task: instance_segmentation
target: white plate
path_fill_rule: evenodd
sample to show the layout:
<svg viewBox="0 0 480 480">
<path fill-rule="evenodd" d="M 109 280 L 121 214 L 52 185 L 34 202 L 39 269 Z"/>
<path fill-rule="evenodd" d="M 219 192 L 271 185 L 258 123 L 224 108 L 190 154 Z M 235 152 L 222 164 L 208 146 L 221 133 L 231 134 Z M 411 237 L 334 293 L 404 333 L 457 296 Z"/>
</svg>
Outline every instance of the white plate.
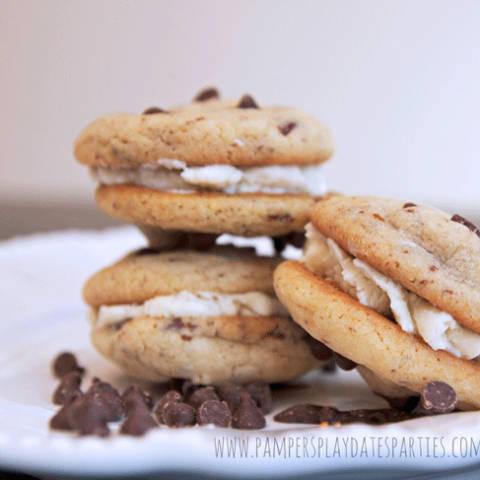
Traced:
<svg viewBox="0 0 480 480">
<path fill-rule="evenodd" d="M 51 360 L 62 350 L 75 352 L 81 364 L 87 368 L 89 376 L 96 375 L 123 390 L 131 381 L 98 355 L 89 344 L 86 311 L 80 296 L 81 287 L 87 277 L 131 250 L 144 244 L 143 238 L 131 227 L 101 232 L 68 232 L 10 240 L 0 245 L 0 304 L 2 333 L 0 339 L 0 468 L 47 475 L 67 475 L 71 477 L 154 474 L 171 471 L 234 476 L 270 477 L 342 471 L 340 478 L 359 478 L 363 471 L 364 478 L 412 478 L 431 471 L 446 473 L 458 468 L 475 467 L 480 459 L 480 413 L 468 412 L 428 418 L 377 427 L 354 425 L 338 427 L 316 427 L 273 423 L 272 416 L 288 405 L 306 402 L 336 406 L 342 409 L 384 407 L 383 401 L 370 393 L 356 373 L 311 374 L 298 383 L 307 387 L 275 391 L 276 406 L 265 430 L 249 432 L 228 429 L 194 428 L 174 430 L 163 427 L 142 438 L 132 438 L 118 435 L 115 427 L 110 439 L 78 438 L 73 434 L 48 431 L 48 422 L 58 408 L 49 401 L 57 383 L 50 373 Z M 248 444 L 248 453 L 241 449 Z"/>
</svg>

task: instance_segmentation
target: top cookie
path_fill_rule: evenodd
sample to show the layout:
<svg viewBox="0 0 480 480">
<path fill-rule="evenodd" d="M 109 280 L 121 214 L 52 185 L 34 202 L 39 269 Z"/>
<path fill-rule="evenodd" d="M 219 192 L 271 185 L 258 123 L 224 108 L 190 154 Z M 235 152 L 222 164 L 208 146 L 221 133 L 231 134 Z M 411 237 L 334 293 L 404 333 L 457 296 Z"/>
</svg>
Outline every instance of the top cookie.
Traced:
<svg viewBox="0 0 480 480">
<path fill-rule="evenodd" d="M 363 261 L 452 316 L 457 322 L 480 334 L 480 243 L 479 232 L 474 225 L 458 215 L 452 216 L 431 207 L 394 200 L 371 197 L 333 197 L 315 205 L 312 214 L 312 223 L 320 233 L 334 240 L 349 253 Z"/>
<path fill-rule="evenodd" d="M 154 108 L 146 110 L 143 114 L 116 113 L 103 116 L 85 128 L 74 142 L 74 154 L 79 162 L 94 167 L 113 167 L 132 168 L 146 164 L 156 165 L 158 160 L 164 159 L 177 160 L 195 166 L 218 164 L 242 166 L 269 165 L 300 165 L 319 164 L 330 158 L 334 150 L 334 141 L 330 130 L 309 114 L 293 107 L 269 106 L 258 106 L 251 97 L 245 96 L 238 100 L 230 101 L 219 100 L 215 90 L 201 92 L 192 103 L 172 108 L 168 112 Z"/>
<path fill-rule="evenodd" d="M 128 304 L 140 304 L 156 296 L 177 294 L 184 291 L 195 293 L 201 291 L 214 292 L 218 294 L 239 294 L 257 291 L 270 296 L 274 296 L 272 280 L 273 271 L 281 260 L 280 258 L 258 257 L 252 249 L 244 249 L 227 246 L 216 246 L 207 253 L 187 250 L 158 253 L 154 250 L 146 249 L 131 253 L 113 265 L 102 270 L 90 278 L 86 284 L 83 292 L 85 301 L 92 307 L 97 308 L 103 305 Z"/>
</svg>

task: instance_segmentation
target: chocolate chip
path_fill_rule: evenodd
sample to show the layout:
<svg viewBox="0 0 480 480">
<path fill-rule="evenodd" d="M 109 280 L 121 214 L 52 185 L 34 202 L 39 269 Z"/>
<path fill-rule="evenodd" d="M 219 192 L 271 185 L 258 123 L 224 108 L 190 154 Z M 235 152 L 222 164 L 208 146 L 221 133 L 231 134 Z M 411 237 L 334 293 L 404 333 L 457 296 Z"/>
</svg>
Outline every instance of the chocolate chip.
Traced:
<svg viewBox="0 0 480 480">
<path fill-rule="evenodd" d="M 185 327 L 185 325 L 181 319 L 180 317 L 175 317 L 166 325 L 165 330 L 169 330 L 178 331 Z"/>
<path fill-rule="evenodd" d="M 134 255 L 138 257 L 143 256 L 153 255 L 158 254 L 162 252 L 162 250 L 160 249 L 149 247 L 145 247 L 134 252 Z"/>
<path fill-rule="evenodd" d="M 63 352 L 56 357 L 53 363 L 52 368 L 55 377 L 61 378 L 68 373 L 73 371 L 77 372 L 81 375 L 84 375 L 85 369 L 79 366 L 76 358 L 72 353 L 68 352 Z"/>
<path fill-rule="evenodd" d="M 188 237 L 188 243 L 190 247 L 195 250 L 201 251 L 205 251 L 211 249 L 215 245 L 218 234 L 198 233 L 189 232 L 187 235 Z"/>
<path fill-rule="evenodd" d="M 335 361 L 335 362 L 339 368 L 345 371 L 350 371 L 354 369 L 357 365 L 356 363 L 349 359 L 339 354 L 340 353 L 333 352 L 333 357 Z"/>
<path fill-rule="evenodd" d="M 142 410 L 146 413 L 149 413 L 151 411 L 151 407 L 147 403 L 142 395 L 133 393 L 129 395 L 124 398 L 124 403 L 126 410 L 127 415 L 130 415 L 133 410 Z"/>
<path fill-rule="evenodd" d="M 73 430 L 73 428 L 69 421 L 70 411 L 75 403 L 82 398 L 83 394 L 80 390 L 76 390 L 69 397 L 62 407 L 50 421 L 49 425 L 51 429 L 58 430 L 65 430 L 69 431 Z"/>
<path fill-rule="evenodd" d="M 376 409 L 358 410 L 342 412 L 337 412 L 337 421 L 342 424 L 363 423 L 373 425 L 380 425 L 390 423 L 394 423 L 414 418 L 419 415 L 406 413 L 399 410 L 385 408 L 387 409 Z"/>
<path fill-rule="evenodd" d="M 206 400 L 197 410 L 196 415 L 197 425 L 203 425 L 212 424 L 218 427 L 226 428 L 230 425 L 231 419 L 231 414 L 226 402 L 217 400 Z"/>
<path fill-rule="evenodd" d="M 93 395 L 97 393 L 103 393 L 107 392 L 119 398 L 120 398 L 119 392 L 110 384 L 106 382 L 101 381 L 98 377 L 94 377 L 92 381 L 91 385 L 87 392 L 88 395 Z"/>
<path fill-rule="evenodd" d="M 121 419 L 125 416 L 127 412 L 126 407 L 123 401 L 117 396 L 109 392 L 103 392 L 99 393 L 92 394 L 92 400 L 96 403 L 103 408 L 107 422 L 112 422 L 117 421 Z"/>
<path fill-rule="evenodd" d="M 331 349 L 307 333 L 306 332 L 303 338 L 304 342 L 308 345 L 313 356 L 317 359 L 322 361 L 330 359 L 332 357 L 333 353 Z"/>
<path fill-rule="evenodd" d="M 219 400 L 219 398 L 212 386 L 207 387 L 203 387 L 198 389 L 189 396 L 188 400 L 188 404 L 192 406 L 192 407 L 196 409 L 204 402 L 208 400 Z"/>
<path fill-rule="evenodd" d="M 195 409 L 191 406 L 185 403 L 179 402 L 172 402 L 166 404 L 163 409 L 163 414 L 162 416 L 164 424 L 172 428 L 178 428 L 192 426 L 196 425 L 196 413 Z"/>
<path fill-rule="evenodd" d="M 456 408 L 457 402 L 457 396 L 455 391 L 451 386 L 444 382 L 438 381 L 434 381 L 427 384 L 422 391 L 421 396 L 421 402 L 423 407 L 427 413 L 447 413 L 452 411 Z"/>
<path fill-rule="evenodd" d="M 141 389 L 137 384 L 133 384 L 125 390 L 122 395 L 121 398 L 123 402 L 127 401 L 132 396 L 139 396 L 142 398 L 149 409 L 153 409 L 155 402 L 150 393 Z"/>
<path fill-rule="evenodd" d="M 194 101 L 199 102 L 207 101 L 213 99 L 219 99 L 220 97 L 219 91 L 215 88 L 213 87 L 209 87 L 202 90 L 195 96 Z"/>
<path fill-rule="evenodd" d="M 104 437 L 109 435 L 110 431 L 107 425 L 107 417 L 104 408 L 99 404 L 93 400 L 92 396 L 88 395 L 84 395 L 77 405 L 75 401 L 75 408 L 70 409 L 68 417 L 68 420 L 73 429 L 75 429 L 81 435 L 94 435 Z"/>
<path fill-rule="evenodd" d="M 417 205 L 413 203 L 407 202 L 409 203 L 405 203 L 403 206 L 403 208 L 405 208 L 416 207 Z"/>
<path fill-rule="evenodd" d="M 451 221 L 453 221 L 461 224 L 465 226 L 479 237 L 480 237 L 480 231 L 474 224 L 463 217 L 457 214 L 456 214 L 452 216 Z"/>
<path fill-rule="evenodd" d="M 237 106 L 237 108 L 247 109 L 252 108 L 257 109 L 259 108 L 253 97 L 247 94 L 245 94 L 240 100 L 240 101 Z"/>
<path fill-rule="evenodd" d="M 158 424 L 154 418 L 149 413 L 144 410 L 140 409 L 134 409 L 126 419 L 120 428 L 119 432 L 122 434 L 134 436 L 141 436 L 153 428 L 158 428 Z"/>
<path fill-rule="evenodd" d="M 240 394 L 243 392 L 247 392 L 245 388 L 239 385 L 233 384 L 227 384 L 217 388 L 217 392 L 221 400 L 225 401 L 229 407 L 229 411 L 233 413 L 240 404 Z"/>
<path fill-rule="evenodd" d="M 333 358 L 333 357 L 329 359 L 321 366 L 321 370 L 326 373 L 334 373 L 337 369 L 334 359 Z"/>
<path fill-rule="evenodd" d="M 288 121 L 283 123 L 278 126 L 279 131 L 285 136 L 287 136 L 297 125 L 297 123 L 292 121 Z"/>
<path fill-rule="evenodd" d="M 278 237 L 274 237 L 272 238 L 274 245 L 275 250 L 279 253 L 283 251 L 288 244 L 290 244 L 297 248 L 302 248 L 304 244 L 305 240 L 305 234 L 300 232 L 294 232 L 289 234 Z"/>
<path fill-rule="evenodd" d="M 310 404 L 299 404 L 288 408 L 273 417 L 274 421 L 281 423 L 319 424 L 324 422 L 335 423 L 337 410 L 331 407 L 327 407 Z"/>
<path fill-rule="evenodd" d="M 169 113 L 169 112 L 158 107 L 153 106 L 155 107 L 150 107 L 146 109 L 142 112 L 142 115 L 146 115 L 164 113 Z"/>
<path fill-rule="evenodd" d="M 163 395 L 160 399 L 155 409 L 154 413 L 159 423 L 164 423 L 163 418 L 163 410 L 165 406 L 170 403 L 181 402 L 183 403 L 183 397 L 179 392 L 174 390 L 170 390 L 170 391 Z"/>
<path fill-rule="evenodd" d="M 419 403 L 421 397 L 415 396 L 391 397 L 380 395 L 389 403 L 390 407 L 407 413 L 411 413 L 415 409 Z"/>
<path fill-rule="evenodd" d="M 76 371 L 72 371 L 62 376 L 60 384 L 54 392 L 52 399 L 53 403 L 58 405 L 62 405 L 66 403 L 71 395 L 77 394 L 81 382 L 81 378 L 80 374 Z"/>
<path fill-rule="evenodd" d="M 404 412 L 394 409 L 377 409 L 365 410 L 339 411 L 332 407 L 325 407 L 316 405 L 304 404 L 293 406 L 278 414 L 274 418 L 275 421 L 286 423 L 298 423 L 321 424 L 325 422 L 331 425 L 338 423 L 342 424 L 363 423 L 373 425 L 378 425 L 402 421 L 417 417 L 418 415 Z"/>
<path fill-rule="evenodd" d="M 291 243 L 294 247 L 299 248 L 303 248 L 306 239 L 305 234 L 306 233 L 300 232 L 294 232 L 289 235 L 289 243 Z"/>
<path fill-rule="evenodd" d="M 247 392 L 242 392 L 240 395 L 240 405 L 235 411 L 232 417 L 232 428 L 239 429 L 245 429 L 250 430 L 257 429 L 261 429 L 265 427 L 266 423 L 265 419 L 252 398 Z"/>
<path fill-rule="evenodd" d="M 274 245 L 275 251 L 279 253 L 283 251 L 285 248 L 287 244 L 287 241 L 286 236 L 282 236 L 280 237 L 274 237 L 272 238 Z"/>
<path fill-rule="evenodd" d="M 170 388 L 177 391 L 182 394 L 183 398 L 186 399 L 198 388 L 197 386 L 192 384 L 190 380 L 186 379 L 176 378 L 172 378 L 170 382 Z"/>
<path fill-rule="evenodd" d="M 269 385 L 264 382 L 258 381 L 250 383 L 246 386 L 246 390 L 250 395 L 255 402 L 261 413 L 265 415 L 271 411 L 273 405 L 272 398 L 271 390 Z"/>
</svg>

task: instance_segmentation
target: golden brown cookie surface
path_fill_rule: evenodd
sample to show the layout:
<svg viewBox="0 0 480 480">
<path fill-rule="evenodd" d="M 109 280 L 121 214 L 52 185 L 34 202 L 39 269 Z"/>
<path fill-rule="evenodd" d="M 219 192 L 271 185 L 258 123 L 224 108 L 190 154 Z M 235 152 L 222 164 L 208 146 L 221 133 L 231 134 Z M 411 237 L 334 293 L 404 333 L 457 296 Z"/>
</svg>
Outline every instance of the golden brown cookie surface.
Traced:
<svg viewBox="0 0 480 480">
<path fill-rule="evenodd" d="M 294 379 L 320 364 L 312 355 L 308 346 L 303 340 L 304 332 L 291 319 L 247 317 L 192 317 L 173 320 L 163 318 L 141 317 L 132 319 L 118 327 L 108 326 L 91 331 L 92 342 L 99 352 L 122 368 L 127 374 L 152 381 L 163 381 L 171 377 L 186 378 L 197 384 L 236 382 L 240 383 L 254 381 L 276 382 Z"/>
<path fill-rule="evenodd" d="M 239 294 L 256 291 L 273 296 L 272 274 L 280 260 L 276 258 L 258 257 L 249 249 L 236 249 L 232 247 L 217 247 L 211 252 L 182 251 L 156 252 L 145 250 L 131 253 L 113 265 L 102 270 L 90 278 L 84 286 L 84 300 L 92 307 L 97 308 L 103 305 L 128 304 L 139 304 L 156 296 L 177 294 L 183 291 L 192 292 L 204 291 L 222 294 Z"/>
<path fill-rule="evenodd" d="M 181 230 L 220 234 L 225 233 L 251 237 L 265 235 L 277 236 L 303 230 L 305 225 L 309 220 L 310 211 L 315 201 L 314 197 L 308 195 L 255 193 L 234 195 L 210 192 L 199 192 L 186 194 L 166 192 L 133 185 L 102 185 L 97 190 L 96 199 L 98 206 L 108 215 L 134 224 L 152 226 L 167 230 Z"/>
<path fill-rule="evenodd" d="M 160 159 L 175 159 L 191 165 L 208 165 L 217 164 L 245 166 L 250 165 L 268 165 L 317 164 L 326 160 L 333 154 L 334 146 L 333 137 L 329 129 L 308 113 L 292 107 L 262 106 L 255 108 L 239 108 L 240 100 L 228 101 L 214 99 L 202 102 L 194 102 L 171 109 L 167 112 L 148 114 L 117 113 L 103 116 L 85 128 L 74 142 L 74 153 L 79 162 L 91 166 L 116 167 L 134 167 L 144 164 L 154 164 Z"/>
<path fill-rule="evenodd" d="M 475 227 L 458 220 L 452 220 L 452 216 L 428 206 L 416 205 L 399 200 L 387 200 L 374 197 L 342 197 L 338 196 L 316 204 L 312 212 L 312 222 L 316 229 L 336 242 L 348 252 L 431 303 L 439 309 L 452 315 L 454 319 L 473 331 L 480 333 L 480 240 L 475 231 Z"/>
</svg>

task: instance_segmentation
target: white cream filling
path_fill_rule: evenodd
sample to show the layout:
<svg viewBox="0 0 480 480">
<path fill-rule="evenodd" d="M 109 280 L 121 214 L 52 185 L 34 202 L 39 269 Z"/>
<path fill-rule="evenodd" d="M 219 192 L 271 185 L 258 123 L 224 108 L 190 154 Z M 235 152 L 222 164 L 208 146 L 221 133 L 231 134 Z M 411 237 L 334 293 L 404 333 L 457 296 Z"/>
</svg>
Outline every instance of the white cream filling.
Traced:
<svg viewBox="0 0 480 480">
<path fill-rule="evenodd" d="M 223 192 L 228 194 L 261 192 L 266 193 L 288 193 L 322 195 L 326 193 L 327 187 L 321 165 L 301 166 L 289 166 L 237 167 L 226 165 L 211 165 L 195 167 L 190 167 L 178 160 L 160 159 L 156 165 L 143 165 L 135 169 L 123 168 L 111 168 L 97 167 L 91 169 L 93 178 L 100 183 L 109 185 L 116 184 L 134 184 L 160 190 L 189 193 L 205 189 Z"/>
<path fill-rule="evenodd" d="M 220 294 L 212 292 L 198 292 L 194 293 L 183 291 L 178 294 L 155 297 L 139 305 L 135 304 L 126 304 L 106 306 L 101 306 L 97 314 L 93 316 L 94 327 L 97 328 L 122 322 L 135 317 L 146 316 L 167 318 L 186 317 L 231 316 L 258 316 L 267 317 L 272 316 L 289 317 L 288 312 L 278 300 L 261 292 L 251 292 L 240 294 Z"/>
<path fill-rule="evenodd" d="M 389 278 L 359 259 L 351 257 L 347 252 L 332 240 L 324 236 L 314 228 L 312 224 L 307 224 L 306 229 L 306 236 L 307 240 L 304 253 L 300 260 L 308 268 L 317 274 L 332 280 L 344 291 L 357 299 L 360 303 L 373 309 L 384 315 L 392 313 L 396 321 L 404 331 L 418 335 L 435 350 L 445 350 L 461 358 L 472 359 L 480 356 L 480 336 L 474 332 L 461 325 L 449 314 L 440 310 L 430 303 Z"/>
</svg>

